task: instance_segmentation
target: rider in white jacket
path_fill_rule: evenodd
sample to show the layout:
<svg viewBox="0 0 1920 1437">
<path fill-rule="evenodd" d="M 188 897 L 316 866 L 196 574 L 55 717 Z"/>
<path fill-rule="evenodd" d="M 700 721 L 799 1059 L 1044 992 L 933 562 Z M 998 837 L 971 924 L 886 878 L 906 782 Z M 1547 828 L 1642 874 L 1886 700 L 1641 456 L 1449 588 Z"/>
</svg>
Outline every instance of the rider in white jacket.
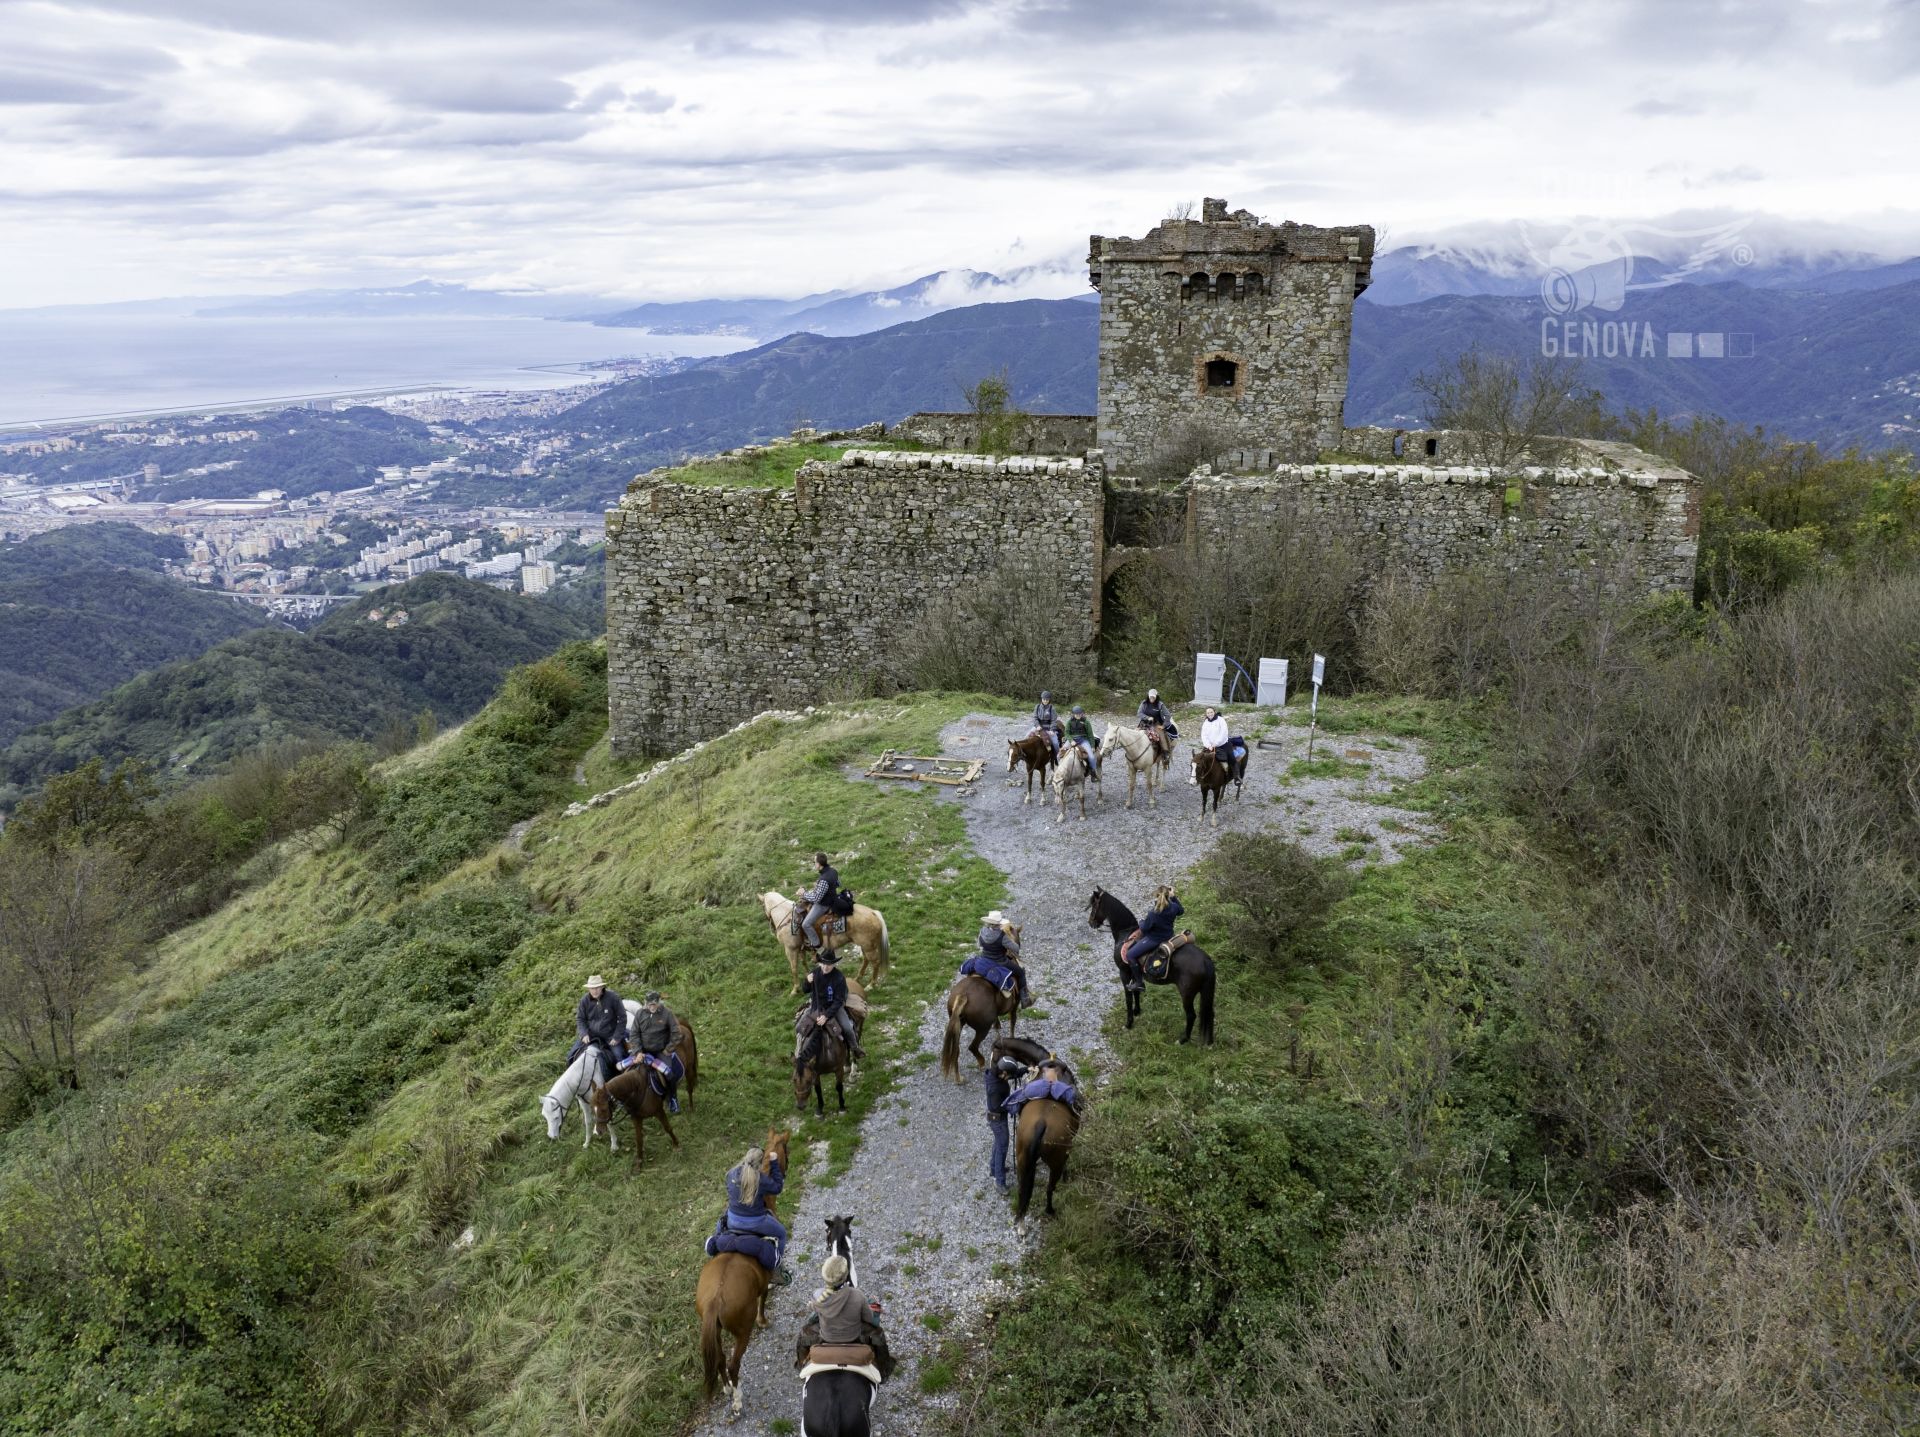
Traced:
<svg viewBox="0 0 1920 1437">
<path fill-rule="evenodd" d="M 1211 749 L 1219 761 L 1225 764 L 1232 764 L 1230 748 L 1231 737 L 1227 720 L 1212 706 L 1205 709 L 1204 719 L 1199 734 L 1199 741 L 1202 746 Z"/>
</svg>

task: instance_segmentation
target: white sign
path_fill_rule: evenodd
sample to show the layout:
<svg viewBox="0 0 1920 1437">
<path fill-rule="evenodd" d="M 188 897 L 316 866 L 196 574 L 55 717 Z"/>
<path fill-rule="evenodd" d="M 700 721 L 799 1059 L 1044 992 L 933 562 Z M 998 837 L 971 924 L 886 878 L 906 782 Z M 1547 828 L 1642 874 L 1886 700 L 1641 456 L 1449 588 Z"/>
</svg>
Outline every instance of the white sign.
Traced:
<svg viewBox="0 0 1920 1437">
<path fill-rule="evenodd" d="M 1226 668 L 1225 656 L 1221 654 L 1201 654 L 1195 656 L 1194 687 L 1194 703 L 1218 705 L 1222 702 Z"/>
<path fill-rule="evenodd" d="M 1289 665 L 1287 659 L 1275 659 L 1263 658 L 1259 660 L 1256 703 L 1262 706 L 1284 706 L 1287 700 Z"/>
<path fill-rule="evenodd" d="M 1322 685 L 1324 681 L 1325 657 L 1320 654 L 1313 655 L 1311 682 L 1316 689 Z"/>
</svg>

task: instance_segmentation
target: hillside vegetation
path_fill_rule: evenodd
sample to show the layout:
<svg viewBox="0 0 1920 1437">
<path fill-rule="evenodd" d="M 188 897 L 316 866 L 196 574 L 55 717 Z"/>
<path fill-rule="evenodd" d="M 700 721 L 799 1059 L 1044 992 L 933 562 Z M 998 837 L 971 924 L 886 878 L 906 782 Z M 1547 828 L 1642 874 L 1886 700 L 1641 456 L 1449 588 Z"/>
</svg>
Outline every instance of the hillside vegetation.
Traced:
<svg viewBox="0 0 1920 1437">
<path fill-rule="evenodd" d="M 12 742 L 21 732 L 108 691 L 145 670 L 192 655 L 270 622 L 261 611 L 223 596 L 196 590 L 164 576 L 162 560 L 181 558 L 180 542 L 121 523 L 72 525 L 0 547 L 0 746 Z"/>
<path fill-rule="evenodd" d="M 307 634 L 276 628 L 243 635 L 192 658 L 141 675 L 102 698 L 20 735 L 0 755 L 0 776 L 16 795 L 96 757 L 112 764 L 132 758 L 172 778 L 212 771 L 261 746 L 287 741 L 380 740 L 397 724 L 410 727 L 423 710 L 445 723 L 465 718 L 490 698 L 508 669 L 596 631 L 593 616 L 568 607 L 509 594 L 447 574 L 429 574 L 345 604 Z M 395 629 L 368 618 L 373 610 L 406 609 L 409 622 Z"/>
<path fill-rule="evenodd" d="M 804 855 L 830 843 L 888 915 L 896 940 L 887 1011 L 910 1017 L 946 980 L 953 941 L 1002 895 L 999 877 L 966 852 L 959 815 L 926 796 L 846 782 L 839 764 L 880 747 L 921 745 L 968 705 L 957 700 L 754 725 L 606 808 L 560 818 L 577 758 L 604 783 L 604 654 L 579 644 L 510 677 L 502 697 L 463 729 L 378 776 L 370 811 L 344 833 L 301 839 L 250 889 L 125 972 L 95 1016 L 80 1091 L 48 1096 L 0 1142 L 0 1411 L 15 1432 L 77 1430 L 82 1421 L 131 1431 L 380 1432 L 675 1431 L 697 1405 L 697 1358 L 687 1313 L 700 1242 L 718 1211 L 723 1170 L 791 1109 L 789 976 L 755 895 L 802 882 Z M 536 1107 L 564 1058 L 583 976 L 605 968 L 625 992 L 657 985 L 700 1032 L 702 1084 L 676 1153 L 652 1133 L 644 1174 L 601 1146 L 582 1154 L 577 1120 L 550 1146 Z M 808 1133 L 842 1162 L 857 1119 L 884 1087 L 892 1039 L 879 1035 L 849 1118 Z M 540 813 L 521 846 L 493 847 L 512 823 Z"/>
</svg>

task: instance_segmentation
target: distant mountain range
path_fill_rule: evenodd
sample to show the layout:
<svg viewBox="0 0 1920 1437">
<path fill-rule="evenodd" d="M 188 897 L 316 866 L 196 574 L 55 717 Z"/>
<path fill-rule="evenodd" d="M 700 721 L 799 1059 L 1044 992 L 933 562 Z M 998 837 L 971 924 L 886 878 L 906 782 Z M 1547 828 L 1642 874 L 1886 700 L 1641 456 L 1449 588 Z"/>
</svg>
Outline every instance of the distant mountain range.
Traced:
<svg viewBox="0 0 1920 1437">
<path fill-rule="evenodd" d="M 461 284 L 421 280 L 404 286 L 337 290 L 324 289 L 201 304 L 191 311 L 199 317 L 361 317 L 404 318 L 413 316 L 584 319 L 603 314 L 620 302 L 597 297 L 543 293 L 510 293 L 473 289 Z"/>
<path fill-rule="evenodd" d="M 217 643 L 270 624 L 264 612 L 229 598 L 184 585 L 161 572 L 164 558 L 182 558 L 180 541 L 120 523 L 70 526 L 0 547 L 0 746 L 11 742 L 23 731 L 102 694 L 147 669 L 199 653 Z"/>
<path fill-rule="evenodd" d="M 430 573 L 343 605 L 307 634 L 276 627 L 242 634 L 179 662 L 166 663 L 13 739 L 0 755 L 0 799 L 16 795 L 93 758 L 142 760 L 166 777 L 200 776 L 262 745 L 289 739 L 372 739 L 429 708 L 443 724 L 467 718 L 491 697 L 507 670 L 598 631 L 596 617 L 442 573 Z M 407 623 L 394 629 L 370 618 L 374 609 L 407 611 Z M 164 581 L 184 599 L 201 598 L 246 614 L 242 606 Z"/>
</svg>

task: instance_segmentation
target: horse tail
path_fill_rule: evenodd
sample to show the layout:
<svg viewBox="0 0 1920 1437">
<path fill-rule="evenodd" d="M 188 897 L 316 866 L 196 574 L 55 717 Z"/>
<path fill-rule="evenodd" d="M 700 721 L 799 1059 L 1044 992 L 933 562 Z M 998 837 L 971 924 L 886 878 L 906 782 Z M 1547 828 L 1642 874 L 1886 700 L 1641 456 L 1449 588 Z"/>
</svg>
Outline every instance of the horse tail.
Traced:
<svg viewBox="0 0 1920 1437">
<path fill-rule="evenodd" d="M 879 924 L 879 943 L 880 969 L 876 971 L 875 983 L 878 981 L 879 971 L 890 965 L 890 936 L 884 915 L 875 909 L 875 916 Z"/>
<path fill-rule="evenodd" d="M 701 1311 L 701 1348 L 705 1394 L 710 1400 L 717 1394 L 725 1364 L 725 1355 L 721 1338 L 721 1298 L 717 1290 L 709 1295 L 709 1300 Z"/>
<path fill-rule="evenodd" d="M 947 1007 L 949 1014 L 941 1051 L 940 1070 L 942 1075 L 960 1081 L 958 1056 L 959 1052 L 959 1034 L 963 1004 L 960 991 L 957 987 L 949 996 Z"/>
<path fill-rule="evenodd" d="M 1041 1152 L 1047 1129 L 1045 1118 L 1040 1118 L 1036 1122 L 1034 1130 L 1018 1157 L 1018 1191 L 1016 1213 L 1016 1220 L 1023 1219 L 1029 1209 Z"/>
<path fill-rule="evenodd" d="M 1216 971 L 1210 958 L 1203 976 L 1200 994 L 1200 1027 L 1203 1044 L 1211 1046 L 1214 1040 L 1214 1000 Z"/>
</svg>

